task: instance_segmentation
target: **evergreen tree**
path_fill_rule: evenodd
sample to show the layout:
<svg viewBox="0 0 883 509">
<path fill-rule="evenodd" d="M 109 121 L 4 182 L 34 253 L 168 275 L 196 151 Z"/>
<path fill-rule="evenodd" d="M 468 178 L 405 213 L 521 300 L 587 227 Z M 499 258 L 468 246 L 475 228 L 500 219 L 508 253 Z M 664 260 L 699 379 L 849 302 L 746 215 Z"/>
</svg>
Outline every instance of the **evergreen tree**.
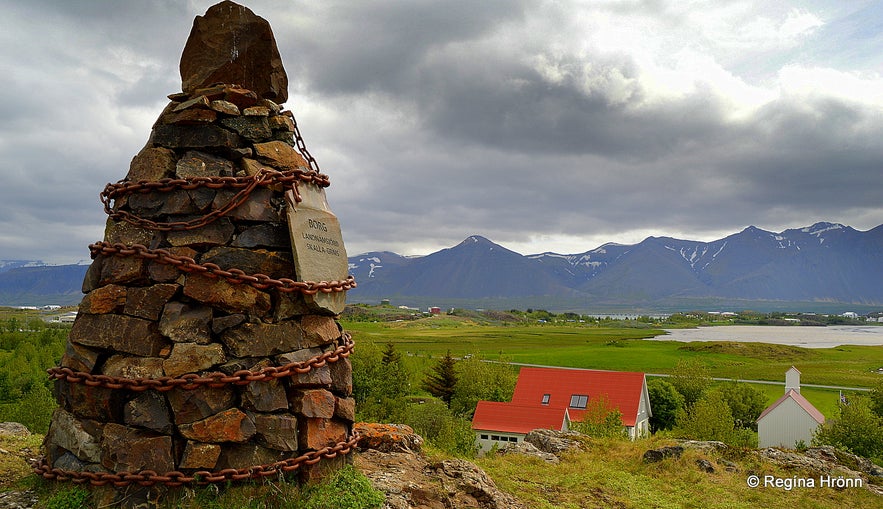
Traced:
<svg viewBox="0 0 883 509">
<path fill-rule="evenodd" d="M 423 388 L 434 396 L 439 398 L 449 406 L 457 383 L 457 376 L 455 367 L 456 361 L 451 355 L 450 349 L 445 356 L 441 358 L 438 362 L 427 375 L 423 381 Z"/>
</svg>

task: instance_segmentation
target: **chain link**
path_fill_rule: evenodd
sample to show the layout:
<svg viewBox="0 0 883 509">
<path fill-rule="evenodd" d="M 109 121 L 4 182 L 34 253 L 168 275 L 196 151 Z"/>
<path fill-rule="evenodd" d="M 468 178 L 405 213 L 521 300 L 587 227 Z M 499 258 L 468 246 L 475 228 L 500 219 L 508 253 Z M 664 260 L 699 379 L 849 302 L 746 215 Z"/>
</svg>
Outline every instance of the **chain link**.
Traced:
<svg viewBox="0 0 883 509">
<path fill-rule="evenodd" d="M 257 371 L 239 370 L 229 375 L 224 373 L 194 374 L 186 374 L 179 377 L 139 378 L 134 379 L 104 375 L 96 375 L 86 372 L 73 370 L 67 367 L 54 367 L 47 370 L 50 378 L 95 387 L 102 387 L 116 390 L 123 389 L 135 392 L 142 392 L 149 389 L 161 392 L 167 392 L 177 387 L 186 390 L 192 390 L 202 386 L 218 388 L 228 385 L 246 385 L 253 382 L 268 381 L 307 373 L 312 370 L 323 367 L 328 363 L 334 363 L 349 356 L 355 347 L 349 332 L 344 332 L 339 340 L 340 344 L 334 351 L 324 352 L 305 361 L 294 362 L 279 366 L 268 366 Z"/>
<path fill-rule="evenodd" d="M 162 484 L 172 487 L 188 484 L 207 485 L 205 484 L 263 478 L 292 472 L 305 465 L 313 465 L 324 459 L 331 459 L 341 455 L 349 454 L 361 437 L 354 431 L 349 439 L 316 451 L 311 451 L 297 457 L 278 461 L 273 463 L 258 465 L 237 469 L 230 468 L 217 471 L 198 471 L 188 475 L 179 471 L 173 471 L 160 474 L 151 470 L 144 470 L 136 472 L 121 472 L 117 473 L 77 471 L 67 470 L 50 467 L 44 457 L 31 464 L 34 473 L 48 480 L 71 481 L 77 484 L 89 483 L 94 486 L 104 486 L 111 483 L 116 487 L 123 487 L 135 483 L 144 486 L 151 486 L 155 484 Z"/>
<path fill-rule="evenodd" d="M 262 168 L 256 175 L 244 177 L 196 177 L 185 179 L 175 179 L 167 178 L 156 181 L 118 182 L 113 184 L 107 184 L 99 196 L 106 213 L 115 220 L 122 220 L 134 225 L 152 230 L 169 231 L 194 230 L 205 226 L 224 216 L 246 201 L 256 187 L 280 185 L 296 191 L 297 182 L 311 183 L 323 187 L 330 187 L 330 178 L 316 171 L 291 170 L 283 171 Z M 117 199 L 136 193 L 161 192 L 170 192 L 174 190 L 193 190 L 204 186 L 210 189 L 241 189 L 224 207 L 215 210 L 199 218 L 188 221 L 168 222 L 158 222 L 138 216 L 126 211 L 114 210 Z"/>
<path fill-rule="evenodd" d="M 329 293 L 346 291 L 355 288 L 357 284 L 353 276 L 349 274 L 344 280 L 321 281 L 317 282 L 309 281 L 298 281 L 288 278 L 275 279 L 261 273 L 250 275 L 240 269 L 232 268 L 225 270 L 213 263 L 198 264 L 192 257 L 175 255 L 165 249 L 150 249 L 140 244 L 129 245 L 120 243 L 110 243 L 103 241 L 90 244 L 89 248 L 93 259 L 99 255 L 142 258 L 162 264 L 175 266 L 180 271 L 190 273 L 196 273 L 215 278 L 221 278 L 232 284 L 247 284 L 260 290 L 275 289 L 284 293 L 300 292 L 305 295 L 314 295 L 318 293 Z"/>
<path fill-rule="evenodd" d="M 287 112 L 293 123 L 293 130 L 296 144 L 298 149 L 310 165 L 310 168 L 317 173 L 321 173 L 321 171 L 317 161 L 310 153 L 307 149 L 301 134 L 296 120 L 290 111 Z"/>
</svg>

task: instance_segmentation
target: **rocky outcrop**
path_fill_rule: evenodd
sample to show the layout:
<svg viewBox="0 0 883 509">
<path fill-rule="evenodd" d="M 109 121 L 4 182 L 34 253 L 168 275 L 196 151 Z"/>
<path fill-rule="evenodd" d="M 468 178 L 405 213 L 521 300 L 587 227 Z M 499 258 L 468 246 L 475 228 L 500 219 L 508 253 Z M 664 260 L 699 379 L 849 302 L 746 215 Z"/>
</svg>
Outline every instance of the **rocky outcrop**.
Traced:
<svg viewBox="0 0 883 509">
<path fill-rule="evenodd" d="M 373 486 L 384 493 L 386 498 L 386 509 L 438 509 L 461 508 L 500 509 L 519 509 L 524 507 L 516 498 L 499 490 L 487 474 L 473 463 L 458 459 L 431 461 L 418 452 L 423 441 L 409 426 L 358 423 L 355 427 L 362 436 L 359 445 L 359 452 L 355 458 L 355 466 L 370 479 Z"/>
<path fill-rule="evenodd" d="M 879 495 L 883 495 L 883 468 L 866 459 L 847 452 L 836 449 L 830 446 L 810 447 L 802 452 L 772 448 L 761 449 L 756 453 L 763 459 L 788 468 L 797 468 L 811 471 L 817 474 L 835 477 L 842 476 L 848 479 L 862 479 L 865 488 Z"/>
<path fill-rule="evenodd" d="M 531 431 L 525 436 L 524 441 L 533 445 L 540 451 L 558 456 L 564 453 L 579 450 L 585 448 L 586 441 L 587 437 L 581 433 L 566 431 L 560 431 L 544 429 L 537 429 Z"/>
<path fill-rule="evenodd" d="M 521 442 L 508 444 L 502 448 L 498 450 L 498 454 L 504 455 L 511 454 L 516 454 L 531 457 L 535 457 L 541 459 L 546 462 L 552 464 L 556 464 L 560 462 L 559 458 L 553 454 L 539 450 L 536 446 L 529 442 L 523 441 Z"/>
</svg>

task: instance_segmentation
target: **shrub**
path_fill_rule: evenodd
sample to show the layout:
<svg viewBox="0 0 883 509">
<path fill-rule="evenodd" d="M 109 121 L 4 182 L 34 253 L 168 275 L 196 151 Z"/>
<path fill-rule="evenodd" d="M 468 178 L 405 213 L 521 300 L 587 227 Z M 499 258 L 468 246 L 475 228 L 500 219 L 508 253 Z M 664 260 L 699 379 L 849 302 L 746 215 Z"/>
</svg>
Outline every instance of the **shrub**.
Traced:
<svg viewBox="0 0 883 509">
<path fill-rule="evenodd" d="M 817 429 L 812 440 L 813 445 L 830 445 L 873 460 L 879 464 L 883 459 L 883 419 L 872 410 L 872 402 L 866 398 L 857 396 L 850 399 L 849 404 L 840 406 L 838 416 Z"/>
<path fill-rule="evenodd" d="M 652 432 L 671 429 L 675 424 L 676 413 L 684 407 L 684 397 L 677 391 L 673 385 L 664 379 L 654 378 L 647 381 L 647 386 L 652 412 L 649 422 Z"/>
<path fill-rule="evenodd" d="M 363 509 L 380 508 L 384 504 L 385 499 L 382 493 L 372 487 L 369 480 L 352 466 L 348 465 L 334 473 L 331 477 L 318 484 L 308 486 L 305 491 L 306 499 L 303 503 L 296 506 L 305 509 Z"/>
</svg>

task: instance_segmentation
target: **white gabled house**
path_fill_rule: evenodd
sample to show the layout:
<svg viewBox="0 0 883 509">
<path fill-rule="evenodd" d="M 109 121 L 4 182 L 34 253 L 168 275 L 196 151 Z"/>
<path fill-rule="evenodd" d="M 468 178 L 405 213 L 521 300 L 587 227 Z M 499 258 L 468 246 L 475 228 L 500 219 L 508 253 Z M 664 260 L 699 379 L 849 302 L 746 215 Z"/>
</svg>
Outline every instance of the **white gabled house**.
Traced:
<svg viewBox="0 0 883 509">
<path fill-rule="evenodd" d="M 800 443 L 809 445 L 816 429 L 825 422 L 825 417 L 807 400 L 800 393 L 800 371 L 792 366 L 786 373 L 785 394 L 763 411 L 757 420 L 758 430 L 758 444 L 760 448 L 771 447 L 781 447 L 793 449 Z"/>
</svg>

